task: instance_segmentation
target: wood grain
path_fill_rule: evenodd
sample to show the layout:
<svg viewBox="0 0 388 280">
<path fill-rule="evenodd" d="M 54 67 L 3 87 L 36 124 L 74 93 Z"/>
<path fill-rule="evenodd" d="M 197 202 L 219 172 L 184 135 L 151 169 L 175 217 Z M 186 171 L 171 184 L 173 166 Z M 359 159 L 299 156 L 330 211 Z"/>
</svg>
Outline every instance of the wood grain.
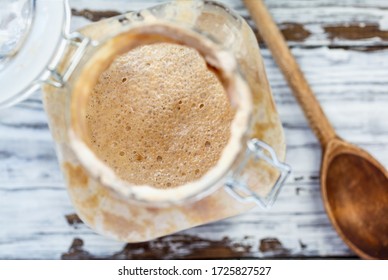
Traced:
<svg viewBox="0 0 388 280">
<path fill-rule="evenodd" d="M 365 151 L 340 139 L 334 139 L 328 143 L 322 159 L 321 184 L 323 201 L 330 220 L 337 231 L 342 238 L 355 253 L 364 259 L 388 259 L 388 221 L 386 218 L 388 215 L 388 171 Z"/>
<path fill-rule="evenodd" d="M 235 248 L 229 257 L 260 258 L 312 258 L 323 257 L 346 258 L 354 256 L 333 230 L 323 208 L 319 189 L 318 174 L 320 159 L 320 148 L 292 94 L 267 49 L 263 48 L 262 53 L 280 116 L 283 122 L 288 146 L 287 161 L 293 168 L 293 173 L 274 206 L 268 213 L 257 209 L 240 216 L 197 228 L 134 247 L 98 236 L 83 224 L 76 222 L 72 205 L 68 198 L 58 166 L 53 143 L 47 125 L 47 119 L 43 111 L 39 92 L 24 102 L 12 108 L 0 111 L 0 258 L 34 258 L 39 259 L 70 258 L 69 254 L 73 252 L 96 258 L 159 258 L 162 254 L 158 248 L 168 248 L 167 258 L 198 258 L 223 257 L 217 255 L 217 246 L 213 247 L 214 241 L 224 247 Z M 368 38 L 368 34 L 363 35 L 364 39 L 350 37 L 343 28 L 347 26 L 358 26 L 356 33 L 371 32 L 364 26 L 378 26 L 378 30 L 384 33 L 384 18 L 387 14 L 388 2 L 376 0 L 369 1 L 333 0 L 305 1 L 272 0 L 266 1 L 277 23 L 289 33 L 288 42 L 296 59 L 322 106 L 339 135 L 365 148 L 381 162 L 388 167 L 388 128 L 386 120 L 388 116 L 388 58 L 387 41 L 381 38 Z M 74 0 L 69 3 L 74 10 L 109 11 L 121 12 L 140 9 L 152 5 L 157 1 L 105 1 Z M 90 21 L 81 15 L 72 17 L 72 29 L 85 25 Z M 222 2 L 232 4 L 243 16 L 249 16 L 240 1 L 227 0 Z M 183 240 L 194 239 L 191 245 L 182 245 Z M 241 250 L 248 247 L 250 251 L 241 256 Z M 326 32 L 324 27 L 335 28 Z M 335 36 L 330 35 L 340 29 Z M 365 52 L 360 50 L 374 50 Z"/>
</svg>

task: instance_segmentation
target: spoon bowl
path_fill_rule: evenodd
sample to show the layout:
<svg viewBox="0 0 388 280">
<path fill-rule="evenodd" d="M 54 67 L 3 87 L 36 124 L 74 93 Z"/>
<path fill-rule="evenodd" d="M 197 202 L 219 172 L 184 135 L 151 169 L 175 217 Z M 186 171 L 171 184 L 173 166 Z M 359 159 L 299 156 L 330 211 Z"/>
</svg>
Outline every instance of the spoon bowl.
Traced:
<svg viewBox="0 0 388 280">
<path fill-rule="evenodd" d="M 340 139 L 336 138 L 328 143 L 324 152 L 321 170 L 321 187 L 323 200 L 326 210 L 331 221 L 338 233 L 351 249 L 364 259 L 388 259 L 388 178 L 387 169 L 380 164 L 369 154 L 365 151 Z"/>
</svg>

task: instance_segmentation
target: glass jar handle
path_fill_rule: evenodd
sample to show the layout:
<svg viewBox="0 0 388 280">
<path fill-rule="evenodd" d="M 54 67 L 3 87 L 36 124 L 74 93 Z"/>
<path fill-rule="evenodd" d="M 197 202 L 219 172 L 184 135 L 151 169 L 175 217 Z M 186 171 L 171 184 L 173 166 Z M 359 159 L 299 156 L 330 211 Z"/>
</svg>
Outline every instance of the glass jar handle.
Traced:
<svg viewBox="0 0 388 280">
<path fill-rule="evenodd" d="M 48 79 L 44 80 L 44 82 L 58 88 L 62 88 L 66 83 L 74 71 L 80 61 L 83 57 L 87 50 L 90 45 L 97 46 L 98 42 L 94 41 L 80 33 L 76 32 L 69 34 L 65 34 L 64 37 L 66 44 L 75 46 L 75 50 L 70 59 L 68 59 L 70 62 L 61 73 L 58 69 L 58 64 L 54 67 L 48 69 L 50 75 Z"/>
<path fill-rule="evenodd" d="M 270 208 L 273 204 L 281 188 L 289 175 L 291 171 L 290 166 L 280 161 L 277 156 L 273 148 L 267 144 L 257 139 L 250 139 L 247 144 L 247 148 L 245 157 L 237 170 L 232 173 L 231 177 L 227 180 L 226 189 L 230 195 L 239 201 L 244 202 L 254 202 L 263 208 L 266 209 Z M 238 177 L 249 161 L 252 156 L 255 161 L 263 160 L 278 170 L 280 174 L 270 192 L 265 197 L 261 196 L 255 192 L 243 181 Z"/>
</svg>

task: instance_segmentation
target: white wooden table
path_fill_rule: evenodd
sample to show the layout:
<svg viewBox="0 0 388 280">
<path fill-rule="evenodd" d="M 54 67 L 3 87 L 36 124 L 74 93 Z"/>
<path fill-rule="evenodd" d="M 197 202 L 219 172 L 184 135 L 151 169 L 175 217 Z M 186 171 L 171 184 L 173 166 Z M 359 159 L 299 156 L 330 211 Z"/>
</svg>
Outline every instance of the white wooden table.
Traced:
<svg viewBox="0 0 388 280">
<path fill-rule="evenodd" d="M 268 75 L 285 131 L 288 145 L 287 162 L 293 167 L 293 173 L 275 205 L 268 213 L 257 209 L 240 216 L 189 230 L 146 243 L 128 245 L 110 240 L 96 234 L 79 221 L 69 200 L 57 161 L 39 91 L 25 102 L 0 112 L 0 259 L 114 258 L 142 259 L 147 258 L 292 258 L 351 258 L 355 256 L 343 243 L 331 226 L 322 205 L 318 179 L 321 150 L 291 92 L 273 61 L 268 50 L 263 46 L 263 54 Z M 367 150 L 388 167 L 388 0 L 267 0 L 270 10 L 281 27 L 299 63 L 329 118 L 340 135 Z M 146 7 L 162 1 L 118 0 L 112 1 L 70 0 L 73 9 L 72 30 L 100 18 Z M 223 0 L 240 12 L 247 19 L 248 14 L 239 0 Z"/>
</svg>

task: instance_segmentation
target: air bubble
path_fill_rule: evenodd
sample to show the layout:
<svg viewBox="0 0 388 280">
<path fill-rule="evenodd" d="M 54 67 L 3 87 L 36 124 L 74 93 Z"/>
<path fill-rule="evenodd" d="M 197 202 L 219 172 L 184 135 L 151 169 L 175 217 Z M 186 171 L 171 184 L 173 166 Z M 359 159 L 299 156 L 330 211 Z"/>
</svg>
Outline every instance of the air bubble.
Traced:
<svg viewBox="0 0 388 280">
<path fill-rule="evenodd" d="M 195 175 L 198 175 L 200 171 L 201 170 L 197 169 L 195 171 Z"/>
<path fill-rule="evenodd" d="M 212 144 L 208 141 L 205 142 L 205 147 L 210 147 L 211 145 Z"/>
<path fill-rule="evenodd" d="M 127 125 L 129 126 L 126 126 L 126 131 L 130 131 L 131 130 L 131 126 Z"/>
<path fill-rule="evenodd" d="M 120 156 L 124 156 L 125 154 L 124 150 L 123 152 L 122 150 L 119 154 Z"/>
<path fill-rule="evenodd" d="M 167 182 L 169 183 L 166 183 L 167 188 L 168 187 L 171 187 L 171 183 Z"/>
<path fill-rule="evenodd" d="M 142 161 L 143 160 L 143 156 L 139 154 L 136 155 L 136 160 L 138 161 Z"/>
<path fill-rule="evenodd" d="M 161 156 L 157 156 L 157 161 L 160 161 L 158 162 L 162 161 L 162 157 Z"/>
<path fill-rule="evenodd" d="M 122 81 L 123 83 L 127 81 L 127 78 L 123 78 Z"/>
<path fill-rule="evenodd" d="M 199 107 L 199 108 L 203 108 L 204 106 L 204 104 L 200 104 Z"/>
</svg>

